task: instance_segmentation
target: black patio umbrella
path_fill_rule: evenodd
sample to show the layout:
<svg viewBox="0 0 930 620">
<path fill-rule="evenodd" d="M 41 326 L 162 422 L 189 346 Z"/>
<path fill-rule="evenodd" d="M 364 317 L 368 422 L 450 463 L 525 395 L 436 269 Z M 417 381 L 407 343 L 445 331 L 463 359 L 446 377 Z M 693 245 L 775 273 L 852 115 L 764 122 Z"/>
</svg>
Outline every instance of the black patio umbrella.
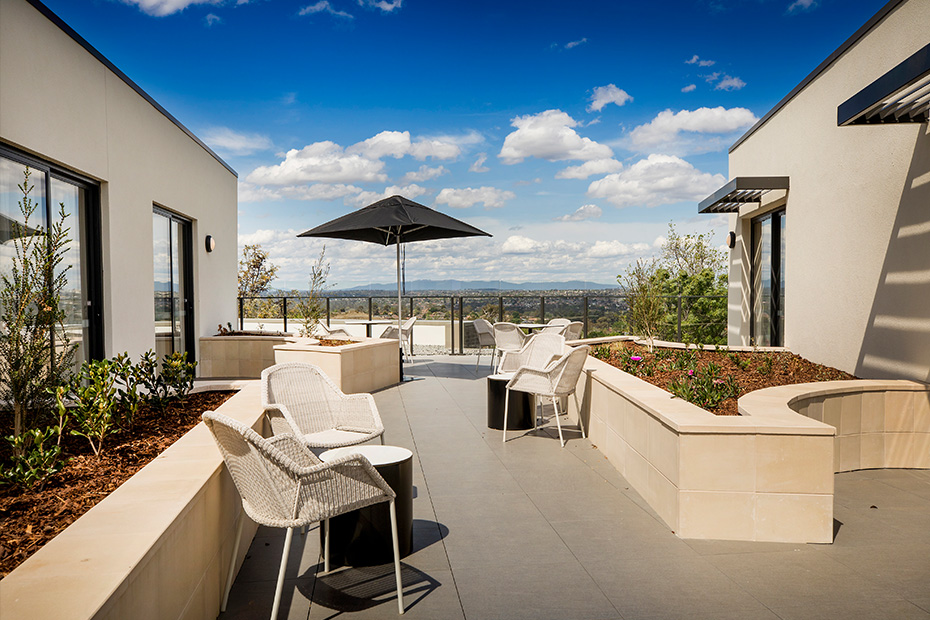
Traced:
<svg viewBox="0 0 930 620">
<path fill-rule="evenodd" d="M 387 246 L 396 245 L 398 309 L 398 332 L 399 338 L 402 324 L 400 257 L 400 245 L 405 243 L 438 239 L 491 235 L 468 224 L 396 194 L 299 234 L 298 237 L 316 237 L 345 239 L 363 241 Z"/>
</svg>

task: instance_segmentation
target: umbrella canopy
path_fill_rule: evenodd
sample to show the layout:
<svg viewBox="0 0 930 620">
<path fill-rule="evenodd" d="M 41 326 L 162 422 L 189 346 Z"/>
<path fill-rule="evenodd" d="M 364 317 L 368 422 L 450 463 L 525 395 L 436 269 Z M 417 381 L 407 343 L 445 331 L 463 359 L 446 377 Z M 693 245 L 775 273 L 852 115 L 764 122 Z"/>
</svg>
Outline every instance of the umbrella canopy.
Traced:
<svg viewBox="0 0 930 620">
<path fill-rule="evenodd" d="M 363 241 L 387 246 L 395 244 L 397 258 L 398 338 L 402 347 L 402 313 L 400 267 L 400 244 L 405 243 L 438 239 L 491 235 L 468 224 L 401 196 L 395 195 L 301 233 L 297 237 L 322 237 Z M 401 364 L 401 378 L 403 378 L 403 369 Z"/>
<path fill-rule="evenodd" d="M 347 239 L 369 242 L 387 246 L 396 244 L 437 239 L 491 235 L 459 220 L 401 196 L 395 195 L 376 202 L 370 205 L 299 234 L 298 237 L 317 237 Z"/>
</svg>

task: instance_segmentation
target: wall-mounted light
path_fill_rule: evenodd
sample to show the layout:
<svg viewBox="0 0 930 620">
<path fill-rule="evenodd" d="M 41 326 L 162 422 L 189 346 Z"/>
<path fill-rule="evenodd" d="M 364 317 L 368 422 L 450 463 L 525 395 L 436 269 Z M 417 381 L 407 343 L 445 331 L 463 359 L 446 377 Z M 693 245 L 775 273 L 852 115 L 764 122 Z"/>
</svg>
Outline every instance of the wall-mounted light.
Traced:
<svg viewBox="0 0 930 620">
<path fill-rule="evenodd" d="M 206 235 L 205 240 L 205 246 L 206 252 L 210 253 L 214 250 L 216 245 L 215 238 L 211 235 Z"/>
<path fill-rule="evenodd" d="M 736 243 L 736 232 L 730 231 L 727 235 L 726 240 L 726 244 L 728 248 L 733 249 Z"/>
</svg>

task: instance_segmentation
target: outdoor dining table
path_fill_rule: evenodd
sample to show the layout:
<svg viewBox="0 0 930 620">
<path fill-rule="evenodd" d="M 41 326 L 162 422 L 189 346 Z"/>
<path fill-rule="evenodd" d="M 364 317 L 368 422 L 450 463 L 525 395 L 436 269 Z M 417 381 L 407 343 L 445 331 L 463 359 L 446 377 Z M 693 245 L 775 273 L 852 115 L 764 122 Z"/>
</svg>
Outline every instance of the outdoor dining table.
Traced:
<svg viewBox="0 0 930 620">
<path fill-rule="evenodd" d="M 520 323 L 516 325 L 523 330 L 530 331 L 548 326 L 548 324 L 538 323 Z"/>
<path fill-rule="evenodd" d="M 384 325 L 393 324 L 394 320 L 380 319 L 350 319 L 345 321 L 345 324 L 352 324 L 357 325 L 364 324 L 366 327 L 366 337 L 371 338 L 372 334 L 372 325 Z"/>
</svg>

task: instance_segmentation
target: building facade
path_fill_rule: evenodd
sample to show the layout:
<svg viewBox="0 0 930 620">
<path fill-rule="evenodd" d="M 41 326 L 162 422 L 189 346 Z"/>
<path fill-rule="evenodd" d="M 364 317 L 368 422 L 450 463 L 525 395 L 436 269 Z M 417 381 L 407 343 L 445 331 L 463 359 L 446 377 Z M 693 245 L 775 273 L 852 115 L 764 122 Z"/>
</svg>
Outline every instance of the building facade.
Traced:
<svg viewBox="0 0 930 620">
<path fill-rule="evenodd" d="M 730 182 L 700 204 L 701 213 L 728 213 L 731 234 L 728 342 L 732 345 L 781 345 L 811 360 L 836 367 L 864 378 L 901 378 L 930 381 L 930 138 L 926 112 L 930 97 L 930 3 L 923 0 L 892 0 L 731 147 L 729 154 Z"/>
<path fill-rule="evenodd" d="M 0 0 L 0 240 L 7 269 L 10 263 L 11 221 L 21 218 L 18 204 L 26 166 L 30 171 L 31 198 L 40 204 L 35 222 L 48 226 L 64 203 L 71 240 L 66 261 L 71 267 L 63 301 L 68 313 L 68 329 L 82 359 L 110 356 L 127 350 L 134 358 L 151 348 L 160 353 L 185 350 L 197 358 L 198 336 L 213 334 L 217 325 L 234 319 L 237 269 L 237 175 L 229 166 L 102 55 L 37 0 Z M 215 246 L 208 252 L 208 235 Z"/>
</svg>

